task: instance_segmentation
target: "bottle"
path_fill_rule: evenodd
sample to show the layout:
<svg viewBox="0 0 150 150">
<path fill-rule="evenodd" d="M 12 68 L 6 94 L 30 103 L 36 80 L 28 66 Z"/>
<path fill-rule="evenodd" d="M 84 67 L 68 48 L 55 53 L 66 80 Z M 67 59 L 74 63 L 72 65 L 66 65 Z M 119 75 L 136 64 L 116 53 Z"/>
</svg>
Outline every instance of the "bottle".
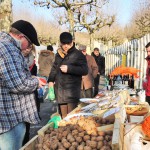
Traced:
<svg viewBox="0 0 150 150">
<path fill-rule="evenodd" d="M 131 78 L 128 74 L 128 85 L 131 89 Z"/>
<path fill-rule="evenodd" d="M 130 87 L 134 89 L 134 76 L 132 74 L 131 78 L 131 82 Z"/>
<path fill-rule="evenodd" d="M 123 75 L 122 80 L 122 84 L 125 84 L 126 79 L 126 75 Z"/>
<path fill-rule="evenodd" d="M 109 80 L 109 84 L 111 87 L 113 83 L 112 78 L 110 75 Z"/>
<path fill-rule="evenodd" d="M 122 84 L 122 82 L 121 75 L 117 75 L 116 80 L 117 84 Z"/>
<path fill-rule="evenodd" d="M 116 80 L 116 76 L 114 74 L 113 79 L 113 85 L 114 85 Z"/>
<path fill-rule="evenodd" d="M 40 102 L 43 102 L 43 90 L 44 89 L 40 88 L 38 90 L 38 98 Z"/>
</svg>

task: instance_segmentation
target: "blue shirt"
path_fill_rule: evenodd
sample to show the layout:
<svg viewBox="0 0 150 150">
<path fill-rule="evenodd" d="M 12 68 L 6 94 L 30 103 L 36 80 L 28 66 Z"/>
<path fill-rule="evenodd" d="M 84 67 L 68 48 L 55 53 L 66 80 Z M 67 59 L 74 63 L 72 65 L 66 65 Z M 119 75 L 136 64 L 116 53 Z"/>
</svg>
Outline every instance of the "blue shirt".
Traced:
<svg viewBox="0 0 150 150">
<path fill-rule="evenodd" d="M 35 97 L 35 96 L 33 92 L 38 86 L 38 79 L 32 77 L 28 67 L 22 54 L 21 55 L 21 51 L 17 46 L 17 44 L 15 40 L 8 34 L 4 32 L 1 32 L 0 35 L 0 133 L 3 133 L 8 131 L 14 127 L 16 125 L 21 122 L 27 122 L 35 124 L 40 122 L 36 106 Z"/>
</svg>

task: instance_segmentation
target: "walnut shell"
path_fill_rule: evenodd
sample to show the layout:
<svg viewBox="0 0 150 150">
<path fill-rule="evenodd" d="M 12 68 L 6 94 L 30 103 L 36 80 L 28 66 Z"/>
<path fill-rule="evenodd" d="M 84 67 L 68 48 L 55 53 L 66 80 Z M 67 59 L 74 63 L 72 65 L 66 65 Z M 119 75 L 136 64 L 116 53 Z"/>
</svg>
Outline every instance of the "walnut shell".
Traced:
<svg viewBox="0 0 150 150">
<path fill-rule="evenodd" d="M 90 140 L 90 136 L 89 135 L 85 135 L 83 138 L 84 141 Z"/>
<path fill-rule="evenodd" d="M 85 146 L 84 149 L 85 150 L 91 150 L 93 149 L 89 146 Z"/>
</svg>

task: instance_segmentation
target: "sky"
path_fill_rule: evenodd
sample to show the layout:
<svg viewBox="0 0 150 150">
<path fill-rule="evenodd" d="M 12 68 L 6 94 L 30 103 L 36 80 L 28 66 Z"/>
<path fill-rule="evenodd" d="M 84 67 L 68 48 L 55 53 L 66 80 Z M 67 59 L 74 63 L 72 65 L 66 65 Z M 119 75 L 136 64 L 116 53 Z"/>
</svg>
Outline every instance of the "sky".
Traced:
<svg viewBox="0 0 150 150">
<path fill-rule="evenodd" d="M 46 8 L 47 7 L 40 7 L 34 6 L 33 2 L 32 2 L 28 0 L 19 0 L 21 1 L 16 0 L 12 0 L 13 4 L 13 9 L 14 21 L 19 19 L 23 19 L 26 17 L 18 15 L 20 12 L 21 11 L 26 11 L 30 12 L 31 10 L 35 16 L 36 17 L 41 17 L 55 22 L 57 20 L 54 17 L 54 15 L 51 10 Z M 130 22 L 131 18 L 133 12 L 132 7 L 133 0 L 110 0 L 110 2 L 108 6 L 106 6 L 107 12 L 108 13 L 113 14 L 114 12 L 117 16 L 117 21 L 121 26 L 125 26 L 126 25 Z"/>
<path fill-rule="evenodd" d="M 123 26 L 124 26 L 130 22 L 132 15 L 133 11 L 132 13 L 132 4 L 133 0 L 115 0 L 116 2 L 117 8 L 118 8 L 117 12 L 118 18 L 117 17 L 119 24 L 121 24 Z"/>
</svg>

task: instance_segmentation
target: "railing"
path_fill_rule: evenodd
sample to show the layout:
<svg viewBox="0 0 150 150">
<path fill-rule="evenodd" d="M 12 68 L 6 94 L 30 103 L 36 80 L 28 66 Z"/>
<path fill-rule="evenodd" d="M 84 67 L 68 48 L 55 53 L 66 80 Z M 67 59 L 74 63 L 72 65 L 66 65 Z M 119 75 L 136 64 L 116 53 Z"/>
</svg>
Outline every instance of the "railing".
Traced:
<svg viewBox="0 0 150 150">
<path fill-rule="evenodd" d="M 136 79 L 136 87 L 134 88 L 141 89 L 142 89 L 142 79 L 145 78 L 146 72 L 147 62 L 146 64 L 145 58 L 147 55 L 145 50 L 145 46 L 149 41 L 150 43 L 150 33 L 137 40 L 133 40 L 127 43 L 124 43 L 124 44 L 107 50 L 105 54 L 106 68 L 105 74 L 110 74 L 114 68 L 115 68 L 122 65 L 129 67 L 133 67 L 138 69 L 142 71 L 140 72 L 139 73 L 139 77 L 140 78 Z M 126 58 L 126 60 L 122 59 L 125 58 Z"/>
</svg>

